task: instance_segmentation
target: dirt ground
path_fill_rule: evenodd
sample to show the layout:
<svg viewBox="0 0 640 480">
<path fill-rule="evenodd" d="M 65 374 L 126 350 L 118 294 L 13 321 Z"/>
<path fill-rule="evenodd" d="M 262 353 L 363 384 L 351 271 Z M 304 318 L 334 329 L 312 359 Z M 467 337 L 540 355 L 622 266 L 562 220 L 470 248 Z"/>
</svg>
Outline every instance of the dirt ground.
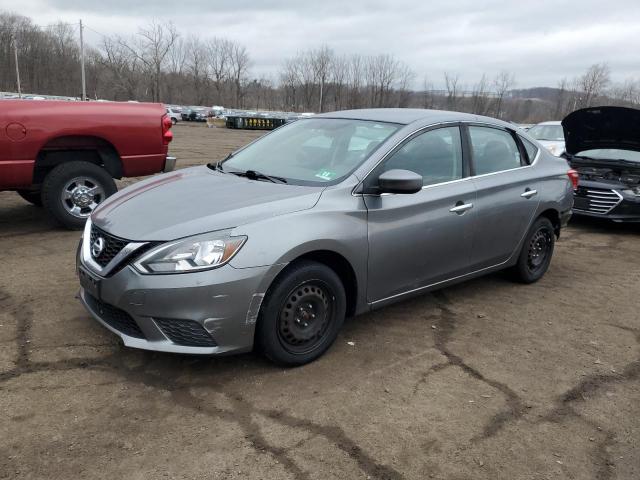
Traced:
<svg viewBox="0 0 640 480">
<path fill-rule="evenodd" d="M 465 283 L 347 321 L 335 345 L 322 359 L 299 369 L 279 369 L 254 354 L 222 358 L 206 358 L 145 352 L 124 348 L 118 338 L 93 321 L 75 298 L 79 283 L 74 272 L 74 253 L 80 234 L 54 227 L 42 212 L 8 191 L 0 196 L 0 478 L 93 479 L 228 479 L 640 479 L 640 228 L 592 221 L 573 221 L 561 237 L 549 272 L 540 283 L 528 286 L 511 283 L 505 275 L 497 274 Z M 177 125 L 171 150 L 179 159 L 179 166 L 205 163 L 256 137 L 257 133 L 207 129 L 202 125 Z"/>
</svg>

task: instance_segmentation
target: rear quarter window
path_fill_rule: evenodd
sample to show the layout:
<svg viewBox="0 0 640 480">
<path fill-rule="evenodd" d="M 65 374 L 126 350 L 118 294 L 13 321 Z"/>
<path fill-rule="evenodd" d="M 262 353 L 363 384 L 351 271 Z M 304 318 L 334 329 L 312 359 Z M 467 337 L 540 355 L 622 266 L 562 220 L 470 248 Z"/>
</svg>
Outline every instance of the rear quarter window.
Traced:
<svg viewBox="0 0 640 480">
<path fill-rule="evenodd" d="M 534 160 L 539 150 L 537 146 L 525 138 L 521 136 L 518 136 L 522 142 L 523 145 L 526 151 L 528 163 L 529 164 L 533 163 Z"/>
</svg>

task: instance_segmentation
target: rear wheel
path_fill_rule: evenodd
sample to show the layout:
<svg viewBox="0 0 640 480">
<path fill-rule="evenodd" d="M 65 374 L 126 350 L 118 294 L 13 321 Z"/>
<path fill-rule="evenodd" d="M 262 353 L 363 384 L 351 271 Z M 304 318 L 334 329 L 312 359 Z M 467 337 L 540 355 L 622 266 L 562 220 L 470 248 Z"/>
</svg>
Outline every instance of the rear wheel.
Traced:
<svg viewBox="0 0 640 480">
<path fill-rule="evenodd" d="M 21 190 L 16 191 L 23 199 L 32 204 L 41 208 L 42 204 L 41 192 L 39 191 Z"/>
<path fill-rule="evenodd" d="M 265 355 L 271 360 L 281 365 L 294 366 L 306 364 L 321 356 L 333 343 L 344 321 L 346 306 L 346 295 L 341 281 L 335 272 L 325 265 L 316 262 L 304 261 L 293 265 L 278 279 L 270 289 L 263 303 L 256 330 L 256 341 Z"/>
<path fill-rule="evenodd" d="M 524 283 L 532 283 L 537 281 L 544 276 L 550 264 L 554 249 L 555 243 L 555 234 L 553 226 L 550 220 L 544 217 L 540 217 L 534 223 L 530 229 L 526 237 L 517 263 L 513 269 L 516 279 Z"/>
<path fill-rule="evenodd" d="M 58 222 L 70 229 L 81 229 L 95 208 L 108 197 L 117 191 L 116 185 L 110 174 L 98 165 L 84 161 L 72 161 L 57 165 L 45 178 L 42 189 L 42 200 L 45 207 Z"/>
</svg>

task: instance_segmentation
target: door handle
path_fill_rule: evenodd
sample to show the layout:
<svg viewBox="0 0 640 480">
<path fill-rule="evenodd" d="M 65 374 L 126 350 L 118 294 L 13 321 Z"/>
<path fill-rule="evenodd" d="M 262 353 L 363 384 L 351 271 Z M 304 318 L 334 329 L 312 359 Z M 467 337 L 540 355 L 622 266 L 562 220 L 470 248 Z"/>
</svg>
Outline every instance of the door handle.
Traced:
<svg viewBox="0 0 640 480">
<path fill-rule="evenodd" d="M 520 195 L 522 197 L 527 199 L 537 195 L 537 190 L 526 189 L 525 192 Z"/>
<path fill-rule="evenodd" d="M 454 207 L 449 210 L 450 212 L 458 214 L 462 214 L 473 207 L 473 203 L 463 204 L 465 203 L 459 202 Z"/>
</svg>

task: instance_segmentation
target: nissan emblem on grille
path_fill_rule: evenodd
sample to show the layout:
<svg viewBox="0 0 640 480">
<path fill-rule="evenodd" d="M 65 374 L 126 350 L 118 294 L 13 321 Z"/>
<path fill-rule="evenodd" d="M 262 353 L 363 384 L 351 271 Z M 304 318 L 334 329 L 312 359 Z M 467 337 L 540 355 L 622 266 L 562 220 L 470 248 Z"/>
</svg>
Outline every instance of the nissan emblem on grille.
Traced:
<svg viewBox="0 0 640 480">
<path fill-rule="evenodd" d="M 99 237 L 92 243 L 91 248 L 91 253 L 94 258 L 98 258 L 103 251 L 105 246 L 105 242 L 104 238 L 100 237 Z"/>
</svg>

